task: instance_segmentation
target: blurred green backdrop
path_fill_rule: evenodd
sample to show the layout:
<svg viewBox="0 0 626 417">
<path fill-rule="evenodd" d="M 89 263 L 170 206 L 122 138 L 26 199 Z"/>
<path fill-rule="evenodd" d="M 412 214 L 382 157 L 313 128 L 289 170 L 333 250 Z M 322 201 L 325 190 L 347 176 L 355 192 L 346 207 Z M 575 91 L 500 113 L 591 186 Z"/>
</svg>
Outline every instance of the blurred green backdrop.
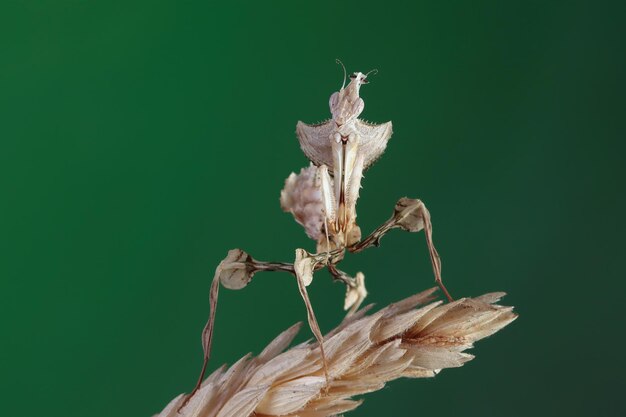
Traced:
<svg viewBox="0 0 626 417">
<path fill-rule="evenodd" d="M 368 232 L 390 215 L 396 199 L 405 195 L 422 198 L 432 212 L 436 245 L 442 255 L 446 283 L 456 297 L 504 289 L 521 317 L 508 328 L 475 347 L 476 359 L 460 369 L 446 370 L 433 380 L 401 380 L 368 397 L 353 416 L 624 416 L 624 244 L 624 27 L 624 3 L 561 1 L 329 2 L 285 3 L 186 1 L 3 1 L 0 7 L 0 236 L 2 416 L 151 416 L 176 395 L 192 388 L 201 364 L 200 332 L 208 313 L 207 293 L 214 268 L 230 248 L 241 247 L 259 259 L 290 261 L 296 247 L 314 248 L 299 225 L 279 209 L 278 196 L 287 175 L 307 164 L 294 136 L 296 120 L 315 122 L 328 118 L 328 96 L 341 85 L 342 73 L 333 60 L 340 57 L 351 71 L 381 70 L 363 90 L 366 120 L 393 121 L 395 132 L 385 155 L 366 175 L 359 205 L 360 226 Z M 242 292 L 222 292 L 211 369 L 260 349 L 280 331 L 306 315 L 295 284 L 288 276 L 264 274 Z M 382 248 L 345 260 L 345 270 L 366 272 L 370 301 L 382 305 L 434 285 L 423 236 L 397 232 L 384 238 Z M 329 331 L 342 317 L 343 289 L 321 272 L 310 289 L 322 328 Z"/>
</svg>

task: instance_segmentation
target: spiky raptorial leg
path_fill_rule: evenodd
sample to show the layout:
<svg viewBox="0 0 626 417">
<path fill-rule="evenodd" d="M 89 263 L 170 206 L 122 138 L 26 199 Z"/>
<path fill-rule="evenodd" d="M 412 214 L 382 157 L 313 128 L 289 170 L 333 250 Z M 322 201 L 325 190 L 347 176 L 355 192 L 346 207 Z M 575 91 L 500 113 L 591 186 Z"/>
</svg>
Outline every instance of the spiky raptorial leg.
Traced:
<svg viewBox="0 0 626 417">
<path fill-rule="evenodd" d="M 399 200 L 396 204 L 393 216 L 360 242 L 348 247 L 348 250 L 353 253 L 358 253 L 372 246 L 379 246 L 381 238 L 390 230 L 394 228 L 401 228 L 410 232 L 417 232 L 424 230 L 432 266 L 436 282 L 449 301 L 453 301 L 453 299 L 443 283 L 441 275 L 441 261 L 438 253 L 434 245 L 432 235 L 432 226 L 430 214 L 426 207 L 421 200 L 415 199 L 410 199 L 405 197 Z"/>
<path fill-rule="evenodd" d="M 316 186 L 319 187 L 322 203 L 322 214 L 324 222 L 324 227 L 323 236 L 318 243 L 317 248 L 318 253 L 321 252 L 327 252 L 331 250 L 330 236 L 335 234 L 336 228 L 336 204 L 333 192 L 333 180 L 330 176 L 328 167 L 325 165 L 321 165 L 317 170 Z"/>
<path fill-rule="evenodd" d="M 309 254 L 300 248 L 296 252 L 296 259 L 295 264 L 275 262 L 265 262 L 256 260 L 240 249 L 232 249 L 227 256 L 217 267 L 211 286 L 209 299 L 210 307 L 210 312 L 208 320 L 202 332 L 202 342 L 204 354 L 202 368 L 195 387 L 178 409 L 182 409 L 201 387 L 210 357 L 220 284 L 229 289 L 237 290 L 245 287 L 252 279 L 255 273 L 262 271 L 279 271 L 291 273 L 297 278 L 298 287 L 306 307 L 309 325 L 320 346 L 324 372 L 327 382 L 329 381 L 327 363 L 323 347 L 323 338 L 305 287 L 311 283 L 314 271 L 318 270 L 329 264 L 337 262 L 343 255 L 343 250 L 335 250 L 320 254 Z"/>
<path fill-rule="evenodd" d="M 352 129 L 339 129 L 330 135 L 333 163 L 334 184 L 336 208 L 336 232 L 341 235 L 342 245 L 349 246 L 360 239 L 360 230 L 356 225 L 356 207 L 365 161 L 364 156 L 358 153 L 361 139 L 357 132 Z"/>
<path fill-rule="evenodd" d="M 363 160 L 360 156 L 352 166 L 346 187 L 347 193 L 341 187 L 340 191 L 341 201 L 348 204 L 352 209 L 350 213 L 350 223 L 344 224 L 346 232 L 338 234 L 337 201 L 333 191 L 335 185 L 326 165 L 321 165 L 317 170 L 317 184 L 319 188 L 322 202 L 324 223 L 324 235 L 318 243 L 318 253 L 329 251 L 331 247 L 329 234 L 333 236 L 333 243 L 335 247 L 350 244 L 360 239 L 360 230 L 354 222 L 356 215 L 354 208 L 362 175 Z M 344 272 L 337 269 L 335 263 L 328 263 L 328 269 L 335 279 L 346 284 L 346 301 L 344 305 L 344 310 L 348 310 L 348 316 L 357 311 L 367 294 L 364 284 L 364 276 L 360 271 L 354 279 Z M 337 237 L 340 241 L 334 241 Z"/>
</svg>

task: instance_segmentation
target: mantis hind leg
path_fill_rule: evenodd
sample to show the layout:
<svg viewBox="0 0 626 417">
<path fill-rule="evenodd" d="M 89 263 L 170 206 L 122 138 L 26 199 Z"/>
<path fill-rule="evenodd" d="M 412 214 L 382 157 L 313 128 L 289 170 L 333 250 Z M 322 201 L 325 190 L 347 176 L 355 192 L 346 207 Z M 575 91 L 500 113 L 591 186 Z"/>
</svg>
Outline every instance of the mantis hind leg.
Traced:
<svg viewBox="0 0 626 417">
<path fill-rule="evenodd" d="M 396 205 L 396 214 L 399 210 L 403 213 L 406 213 L 406 217 L 399 220 L 399 227 L 403 228 L 408 231 L 415 232 L 423 229 L 425 234 L 427 245 L 436 282 L 448 300 L 453 301 L 452 297 L 443 283 L 441 271 L 442 270 L 441 259 L 433 243 L 432 230 L 432 224 L 430 214 L 428 210 L 422 201 L 417 199 L 402 198 Z"/>
<path fill-rule="evenodd" d="M 312 281 L 313 277 L 313 273 L 318 265 L 328 262 L 328 254 L 316 255 L 311 255 L 302 249 L 297 249 L 294 265 L 295 275 L 297 280 L 299 291 L 302 297 L 306 307 L 309 326 L 319 345 L 322 362 L 322 366 L 326 381 L 326 386 L 328 389 L 330 380 L 329 378 L 327 361 L 324 349 L 324 339 L 320 329 L 311 303 L 306 288 Z"/>
<path fill-rule="evenodd" d="M 186 398 L 178 410 L 182 409 L 202 386 L 207 367 L 210 359 L 220 284 L 228 289 L 238 290 L 247 286 L 257 272 L 264 271 L 277 271 L 288 272 L 296 277 L 299 290 L 305 304 L 310 328 L 319 344 L 325 377 L 328 385 L 329 380 L 327 363 L 323 345 L 323 338 L 306 289 L 312 280 L 314 271 L 324 267 L 327 263 L 336 261 L 336 257 L 340 255 L 340 251 L 335 250 L 324 254 L 312 255 L 301 249 L 296 250 L 296 260 L 294 264 L 277 262 L 265 262 L 256 260 L 240 249 L 232 249 L 227 256 L 217 267 L 211 286 L 209 298 L 210 306 L 210 314 L 202 333 L 202 343 L 204 354 L 202 368 L 196 384 L 192 391 Z"/>
<path fill-rule="evenodd" d="M 440 257 L 434 245 L 432 235 L 432 226 L 430 214 L 428 210 L 422 201 L 418 199 L 410 199 L 405 197 L 400 199 L 396 204 L 393 216 L 375 230 L 363 240 L 349 247 L 348 250 L 353 253 L 358 253 L 372 246 L 379 246 L 381 238 L 390 230 L 394 228 L 399 228 L 411 232 L 417 232 L 424 230 L 425 235 L 436 283 L 450 302 L 454 300 L 443 283 L 441 273 L 441 262 Z"/>
</svg>

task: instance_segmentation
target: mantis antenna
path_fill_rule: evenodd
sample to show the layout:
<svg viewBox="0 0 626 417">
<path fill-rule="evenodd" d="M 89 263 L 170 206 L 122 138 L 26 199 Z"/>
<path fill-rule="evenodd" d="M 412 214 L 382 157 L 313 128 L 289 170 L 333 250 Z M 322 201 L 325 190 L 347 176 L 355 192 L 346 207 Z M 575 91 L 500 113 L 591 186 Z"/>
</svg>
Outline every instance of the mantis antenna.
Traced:
<svg viewBox="0 0 626 417">
<path fill-rule="evenodd" d="M 336 63 L 341 65 L 343 69 L 343 72 L 344 76 L 342 85 L 341 90 L 343 90 L 345 85 L 347 74 L 347 72 L 345 66 L 341 60 L 340 59 L 336 59 Z"/>
<path fill-rule="evenodd" d="M 370 73 L 374 73 L 375 76 L 378 72 L 378 70 L 377 69 L 373 69 L 371 70 L 365 74 L 366 79 Z"/>
</svg>

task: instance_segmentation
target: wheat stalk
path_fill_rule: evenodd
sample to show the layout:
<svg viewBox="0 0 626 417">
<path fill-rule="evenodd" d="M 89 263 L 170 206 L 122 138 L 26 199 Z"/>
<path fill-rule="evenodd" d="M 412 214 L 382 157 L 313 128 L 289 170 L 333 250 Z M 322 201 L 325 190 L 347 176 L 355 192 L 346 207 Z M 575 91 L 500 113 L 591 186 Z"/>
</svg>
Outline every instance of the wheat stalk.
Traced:
<svg viewBox="0 0 626 417">
<path fill-rule="evenodd" d="M 226 417 L 265 416 L 316 417 L 332 416 L 355 409 L 364 401 L 353 397 L 381 389 L 387 382 L 401 377 L 418 378 L 435 376 L 441 369 L 459 367 L 474 357 L 464 352 L 476 341 L 495 333 L 518 317 L 511 308 L 495 304 L 505 293 L 493 293 L 474 298 L 465 298 L 446 304 L 438 301 L 423 305 L 433 300 L 433 288 L 386 307 L 374 314 L 366 316 L 369 306 L 348 317 L 335 329 L 325 336 L 324 346 L 328 363 L 329 381 L 325 380 L 318 343 L 305 342 L 284 352 L 302 326 L 296 324 L 279 335 L 256 357 L 246 355 L 228 369 L 225 365 L 213 372 L 204 382 L 201 388 L 181 410 L 177 411 L 186 399 L 183 393 L 172 400 L 158 417 Z"/>
</svg>

